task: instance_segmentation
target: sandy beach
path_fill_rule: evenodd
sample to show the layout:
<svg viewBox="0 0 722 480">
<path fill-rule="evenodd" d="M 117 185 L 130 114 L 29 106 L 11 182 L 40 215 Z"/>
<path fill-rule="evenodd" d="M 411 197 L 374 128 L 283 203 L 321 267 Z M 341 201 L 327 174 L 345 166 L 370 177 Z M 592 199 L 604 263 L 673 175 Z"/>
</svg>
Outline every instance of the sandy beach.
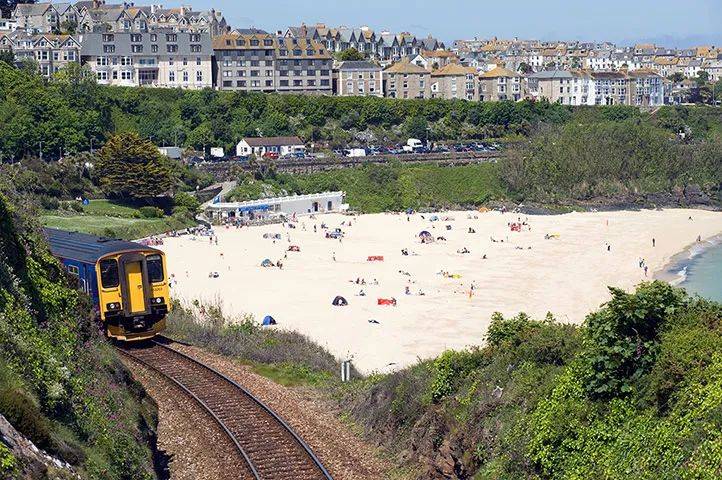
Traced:
<svg viewBox="0 0 722 480">
<path fill-rule="evenodd" d="M 274 328 L 294 329 L 307 335 L 341 358 L 352 358 L 355 365 L 366 373 L 400 368 L 450 349 L 481 344 L 493 311 L 510 316 L 522 311 L 540 319 L 550 310 L 559 321 L 581 323 L 586 315 L 608 299 L 607 285 L 630 288 L 641 281 L 648 280 L 674 256 L 696 241 L 722 233 L 722 213 L 682 209 L 661 211 L 576 213 L 553 216 L 536 216 L 494 212 L 438 212 L 438 221 L 429 221 L 434 214 L 379 214 L 354 217 L 335 214 L 301 217 L 293 229 L 279 225 L 237 229 L 216 226 L 217 245 L 205 237 L 165 238 L 169 274 L 174 274 L 173 296 L 182 300 L 220 301 L 225 312 L 231 315 L 252 314 L 259 321 L 269 314 L 279 322 Z M 339 228 L 345 233 L 342 240 L 326 238 L 325 233 Z M 436 241 L 422 245 L 418 233 L 429 231 Z M 332 306 L 332 301 L 338 294 L 348 300 L 348 307 Z M 281 259 L 284 268 L 260 266 L 266 257 L 274 263 Z M 396 299 L 396 306 L 378 305 L 378 298 Z M 513 231 L 508 224 L 522 222 L 520 231 Z M 383 261 L 368 261 L 368 256 L 383 256 Z M 280 234 L 280 239 L 264 238 L 264 234 Z M 298 245 L 300 252 L 287 251 L 290 245 Z M 644 258 L 648 276 L 639 263 Z M 210 272 L 218 272 L 218 278 L 209 278 Z"/>
</svg>

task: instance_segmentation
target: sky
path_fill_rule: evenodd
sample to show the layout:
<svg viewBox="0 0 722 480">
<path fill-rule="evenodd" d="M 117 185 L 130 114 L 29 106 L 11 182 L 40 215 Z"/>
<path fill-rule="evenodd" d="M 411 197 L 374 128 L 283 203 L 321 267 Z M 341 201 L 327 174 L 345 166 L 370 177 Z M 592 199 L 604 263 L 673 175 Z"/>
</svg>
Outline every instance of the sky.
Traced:
<svg viewBox="0 0 722 480">
<path fill-rule="evenodd" d="M 324 23 L 328 26 L 356 26 L 367 25 L 376 31 L 387 30 L 394 32 L 409 31 L 419 36 L 432 35 L 446 42 L 476 37 L 523 38 L 545 40 L 565 40 L 612 41 L 622 45 L 650 41 L 669 47 L 685 47 L 701 44 L 722 45 L 722 0 L 437 0 L 433 1 L 393 0 L 277 0 L 255 1 L 221 0 L 175 0 L 164 5 L 190 4 L 196 9 L 215 8 L 222 11 L 232 27 L 256 27 L 272 32 L 292 25 Z"/>
</svg>

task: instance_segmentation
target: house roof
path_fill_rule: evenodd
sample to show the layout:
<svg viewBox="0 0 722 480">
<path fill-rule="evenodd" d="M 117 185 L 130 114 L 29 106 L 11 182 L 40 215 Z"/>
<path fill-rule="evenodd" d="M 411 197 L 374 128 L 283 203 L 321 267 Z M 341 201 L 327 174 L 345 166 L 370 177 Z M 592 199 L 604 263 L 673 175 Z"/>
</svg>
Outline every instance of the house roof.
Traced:
<svg viewBox="0 0 722 480">
<path fill-rule="evenodd" d="M 543 80 L 567 78 L 573 78 L 573 74 L 569 71 L 563 70 L 553 70 L 549 71 L 543 71 L 539 72 L 529 75 L 529 77 L 534 79 Z"/>
<path fill-rule="evenodd" d="M 113 32 L 115 49 L 114 55 L 125 56 L 145 56 L 152 55 L 151 45 L 158 45 L 159 54 L 168 56 L 166 44 L 170 43 L 178 45 L 178 50 L 172 55 L 183 55 L 191 57 L 212 55 L 211 37 L 208 33 L 172 32 L 171 35 L 177 35 L 177 42 L 167 42 L 166 33 Z M 104 51 L 101 33 L 87 33 L 82 35 L 82 42 L 81 55 L 96 56 L 108 55 Z M 200 41 L 192 43 L 201 47 L 201 52 L 191 52 L 190 45 L 190 35 L 200 35 Z M 142 45 L 142 52 L 132 52 L 130 35 L 140 35 L 141 41 L 131 43 L 135 45 Z M 150 37 L 157 34 L 157 41 L 152 42 Z"/>
<path fill-rule="evenodd" d="M 480 78 L 495 78 L 504 77 L 511 78 L 521 76 L 517 73 L 503 67 L 497 67 L 480 75 Z"/>
<path fill-rule="evenodd" d="M 393 64 L 386 68 L 383 72 L 393 74 L 397 73 L 404 74 L 427 74 L 431 72 L 422 67 L 418 65 L 411 63 L 407 61 L 401 61 Z"/>
<path fill-rule="evenodd" d="M 241 140 L 245 141 L 250 147 L 284 146 L 303 145 L 305 144 L 298 136 L 284 136 L 282 137 L 246 137 Z"/>
<path fill-rule="evenodd" d="M 469 74 L 476 74 L 476 69 L 472 67 L 468 67 L 455 63 L 450 63 L 439 69 L 432 72 L 431 75 L 434 76 L 465 76 Z"/>
<path fill-rule="evenodd" d="M 376 71 L 381 69 L 381 67 L 371 62 L 367 61 L 342 61 L 339 66 L 338 69 L 342 71 L 357 70 L 372 70 Z"/>
</svg>

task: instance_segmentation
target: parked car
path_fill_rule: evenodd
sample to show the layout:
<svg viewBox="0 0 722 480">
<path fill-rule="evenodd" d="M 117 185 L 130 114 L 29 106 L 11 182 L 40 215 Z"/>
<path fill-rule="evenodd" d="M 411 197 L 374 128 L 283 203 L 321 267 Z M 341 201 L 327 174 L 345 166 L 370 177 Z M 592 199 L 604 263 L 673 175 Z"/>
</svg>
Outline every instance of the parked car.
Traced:
<svg viewBox="0 0 722 480">
<path fill-rule="evenodd" d="M 279 154 L 276 152 L 266 152 L 265 154 L 264 152 L 263 158 L 268 159 L 275 160 L 279 158 Z"/>
</svg>

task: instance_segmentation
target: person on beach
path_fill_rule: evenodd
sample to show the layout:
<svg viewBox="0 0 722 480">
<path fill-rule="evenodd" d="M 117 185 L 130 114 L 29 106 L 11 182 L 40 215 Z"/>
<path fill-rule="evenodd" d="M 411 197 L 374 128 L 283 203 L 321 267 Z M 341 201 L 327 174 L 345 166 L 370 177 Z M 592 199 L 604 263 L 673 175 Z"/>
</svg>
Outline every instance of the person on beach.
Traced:
<svg viewBox="0 0 722 480">
<path fill-rule="evenodd" d="M 652 246 L 655 247 L 656 245 L 656 239 L 654 238 L 652 238 Z"/>
</svg>

